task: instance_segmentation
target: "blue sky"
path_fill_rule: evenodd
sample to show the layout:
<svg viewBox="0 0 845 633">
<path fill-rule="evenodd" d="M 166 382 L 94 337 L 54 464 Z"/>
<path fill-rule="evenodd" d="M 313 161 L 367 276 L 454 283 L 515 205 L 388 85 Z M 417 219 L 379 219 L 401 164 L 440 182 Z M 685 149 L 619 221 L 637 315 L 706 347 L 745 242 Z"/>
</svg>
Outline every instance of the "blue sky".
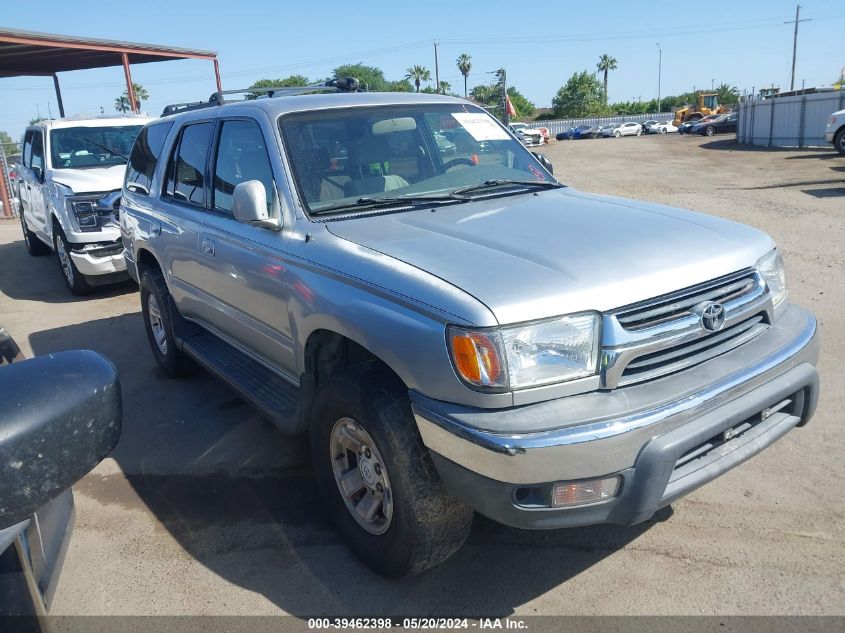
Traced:
<svg viewBox="0 0 845 633">
<path fill-rule="evenodd" d="M 389 79 L 400 79 L 408 67 L 418 63 L 434 69 L 433 40 L 439 41 L 440 76 L 460 92 L 464 83 L 454 61 L 464 51 L 473 57 L 468 87 L 492 80 L 487 72 L 505 66 L 510 82 L 538 106 L 548 106 L 557 90 L 574 71 L 593 70 L 600 55 L 607 52 L 618 60 L 619 69 L 609 74 L 610 101 L 657 97 L 658 41 L 662 48 L 662 95 L 674 94 L 723 82 L 748 90 L 773 83 L 788 90 L 792 48 L 792 26 L 782 23 L 795 17 L 795 1 L 765 0 L 716 4 L 696 14 L 669 3 L 637 5 L 622 1 L 549 2 L 532 5 L 498 1 L 358 2 L 323 0 L 319 2 L 239 2 L 146 0 L 140 3 L 39 0 L 38 10 L 3 11 L 3 27 L 214 50 L 218 52 L 225 89 L 246 87 L 258 78 L 303 74 L 316 79 L 327 77 L 337 64 L 361 62 L 382 68 Z M 830 85 L 845 67 L 845 3 L 841 0 L 806 0 L 801 15 L 814 20 L 800 24 L 796 86 Z M 211 62 L 186 60 L 133 66 L 133 78 L 151 93 L 144 110 L 157 115 L 166 103 L 204 99 L 215 89 Z M 37 115 L 58 114 L 51 78 L 0 78 L 0 128 L 18 139 L 28 121 Z M 113 99 L 125 89 L 121 67 L 60 74 L 66 113 L 113 113 Z"/>
</svg>

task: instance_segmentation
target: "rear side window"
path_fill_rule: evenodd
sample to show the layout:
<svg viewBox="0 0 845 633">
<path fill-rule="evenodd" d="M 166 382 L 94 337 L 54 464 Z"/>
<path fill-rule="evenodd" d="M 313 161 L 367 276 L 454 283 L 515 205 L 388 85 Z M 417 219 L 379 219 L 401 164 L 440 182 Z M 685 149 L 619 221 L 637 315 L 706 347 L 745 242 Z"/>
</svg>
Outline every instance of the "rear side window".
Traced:
<svg viewBox="0 0 845 633">
<path fill-rule="evenodd" d="M 204 206 L 207 195 L 207 186 L 205 180 L 205 173 L 212 128 L 212 123 L 205 122 L 186 126 L 182 131 L 179 142 L 170 157 L 167 170 L 167 177 L 164 185 L 163 196 L 180 202 L 198 206 Z"/>
<path fill-rule="evenodd" d="M 174 122 L 170 121 L 166 123 L 153 125 L 143 128 L 134 143 L 128 164 L 125 183 L 128 190 L 143 195 L 149 195 L 152 178 L 162 151 L 165 140 Z"/>
</svg>

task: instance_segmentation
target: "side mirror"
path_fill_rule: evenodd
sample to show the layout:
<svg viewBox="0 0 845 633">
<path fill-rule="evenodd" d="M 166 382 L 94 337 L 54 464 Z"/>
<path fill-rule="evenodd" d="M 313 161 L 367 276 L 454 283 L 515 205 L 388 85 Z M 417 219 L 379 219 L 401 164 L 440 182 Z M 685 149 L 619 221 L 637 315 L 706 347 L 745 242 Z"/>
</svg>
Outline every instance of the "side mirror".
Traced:
<svg viewBox="0 0 845 633">
<path fill-rule="evenodd" d="M 281 225 L 278 219 L 270 217 L 267 208 L 266 190 L 262 182 L 257 180 L 249 180 L 236 185 L 233 192 L 233 213 L 236 220 L 274 230 L 281 230 Z"/>
<path fill-rule="evenodd" d="M 103 355 L 90 351 L 67 351 L 14 363 L 0 368 L 0 530 L 21 522 L 73 485 L 110 453 L 120 437 L 122 416 L 121 393 L 116 369 Z"/>
<path fill-rule="evenodd" d="M 42 168 L 39 166 L 32 166 L 31 169 L 35 177 L 38 182 L 43 182 L 44 178 L 44 174 Z"/>
<path fill-rule="evenodd" d="M 554 172 L 553 166 L 550 160 L 544 155 L 540 153 L 536 152 L 532 152 L 532 154 L 543 166 L 550 174 L 553 174 Z"/>
</svg>

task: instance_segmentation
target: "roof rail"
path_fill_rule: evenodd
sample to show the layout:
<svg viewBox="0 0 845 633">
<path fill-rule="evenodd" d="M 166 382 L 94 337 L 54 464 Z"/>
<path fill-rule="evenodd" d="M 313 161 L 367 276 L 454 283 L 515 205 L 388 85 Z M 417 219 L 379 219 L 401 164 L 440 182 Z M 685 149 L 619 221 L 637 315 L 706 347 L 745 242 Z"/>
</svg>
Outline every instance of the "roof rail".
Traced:
<svg viewBox="0 0 845 633">
<path fill-rule="evenodd" d="M 351 77 L 344 77 L 324 82 L 301 86 L 293 86 L 258 88 L 248 88 L 214 92 L 207 101 L 188 102 L 167 105 L 162 112 L 162 117 L 189 111 L 218 106 L 233 102 L 225 99 L 225 95 L 240 94 L 248 93 L 261 95 L 266 98 L 323 92 L 357 92 L 361 88 L 358 79 Z"/>
</svg>

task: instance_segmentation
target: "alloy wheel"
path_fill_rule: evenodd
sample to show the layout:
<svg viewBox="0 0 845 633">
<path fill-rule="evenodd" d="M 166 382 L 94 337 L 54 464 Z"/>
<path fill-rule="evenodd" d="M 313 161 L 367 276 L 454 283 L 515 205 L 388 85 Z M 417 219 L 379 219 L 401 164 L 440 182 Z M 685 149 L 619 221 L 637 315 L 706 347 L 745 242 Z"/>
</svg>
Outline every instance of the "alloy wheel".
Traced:
<svg viewBox="0 0 845 633">
<path fill-rule="evenodd" d="M 162 355 L 166 356 L 168 350 L 166 332 L 162 318 L 160 307 L 154 294 L 150 293 L 147 300 L 148 316 L 151 329 L 157 346 Z"/>
<path fill-rule="evenodd" d="M 74 283 L 74 272 L 72 263 L 65 247 L 64 241 L 60 235 L 57 235 L 55 239 L 56 253 L 65 278 L 69 286 L 73 287 Z"/>
</svg>

